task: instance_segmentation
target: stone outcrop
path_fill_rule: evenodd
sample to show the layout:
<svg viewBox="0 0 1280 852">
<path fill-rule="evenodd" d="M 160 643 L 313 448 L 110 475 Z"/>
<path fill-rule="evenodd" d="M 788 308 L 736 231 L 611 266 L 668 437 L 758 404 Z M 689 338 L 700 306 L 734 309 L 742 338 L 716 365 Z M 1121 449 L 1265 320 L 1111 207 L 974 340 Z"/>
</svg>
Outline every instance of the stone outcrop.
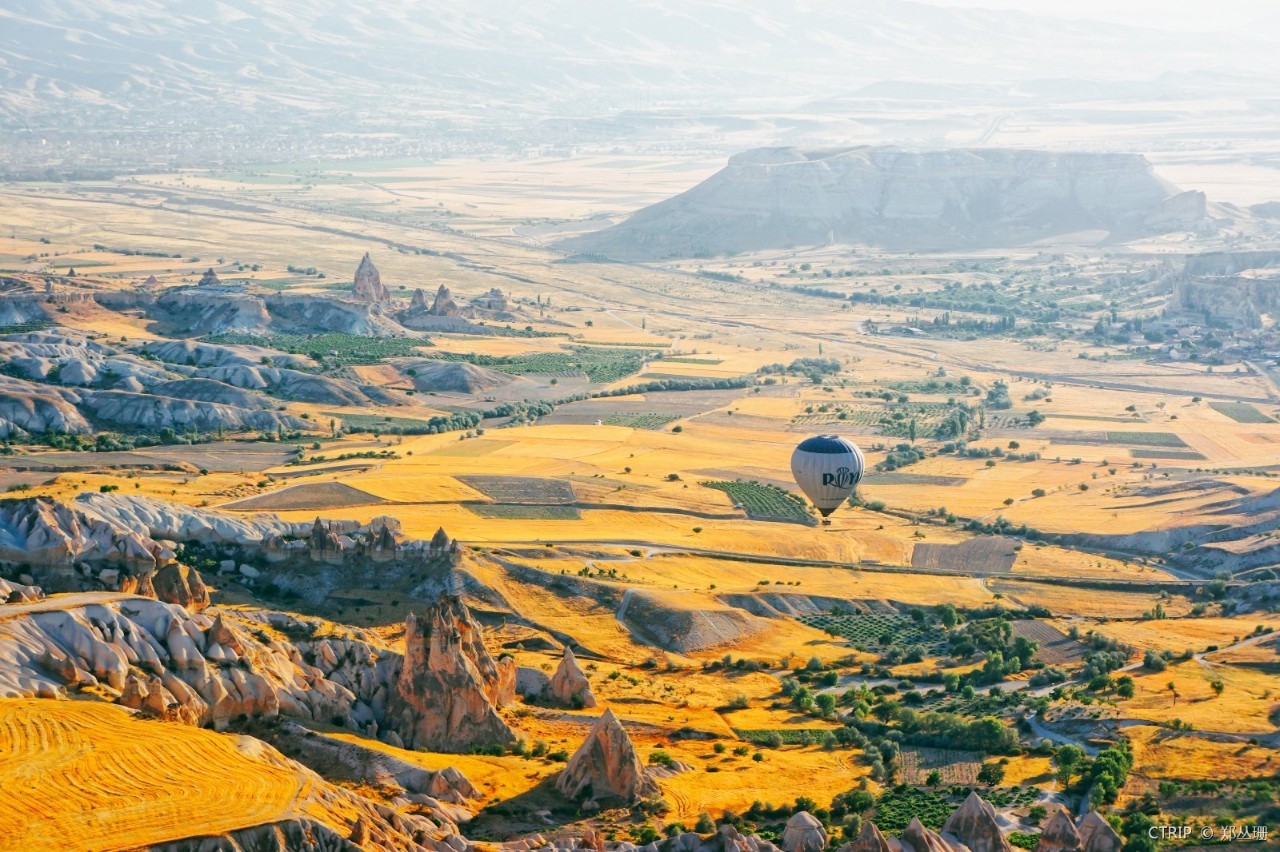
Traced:
<svg viewBox="0 0 1280 852">
<path fill-rule="evenodd" d="M 956 852 L 956 847 L 936 833 L 924 826 L 918 817 L 914 817 L 903 832 L 900 843 L 904 848 L 903 852 Z"/>
<path fill-rule="evenodd" d="M 205 287 L 214 286 L 219 286 L 221 283 L 220 278 L 212 268 L 208 268 L 200 279 L 197 286 Z"/>
<path fill-rule="evenodd" d="M 381 303 L 390 301 L 390 295 L 387 289 L 382 283 L 379 272 L 371 259 L 369 253 L 365 253 L 356 270 L 354 277 L 353 295 L 356 300 L 371 303 Z"/>
<path fill-rule="evenodd" d="M 597 703 L 587 678 L 578 664 L 570 646 L 566 645 L 562 659 L 549 683 L 548 690 L 553 698 L 564 705 L 579 708 L 595 708 Z"/>
<path fill-rule="evenodd" d="M 425 314 L 429 313 L 430 309 L 425 291 L 421 288 L 415 288 L 409 304 L 408 314 Z"/>
<path fill-rule="evenodd" d="M 432 359 L 409 359 L 395 363 L 397 368 L 405 372 L 412 371 L 410 378 L 415 390 L 419 392 L 446 392 L 475 394 L 510 385 L 524 380 L 519 377 L 488 368 L 466 363 L 441 361 Z"/>
<path fill-rule="evenodd" d="M 1060 806 L 1056 806 L 1042 825 L 1039 843 L 1037 848 L 1039 852 L 1081 852 L 1082 846 L 1081 836 L 1066 810 Z"/>
<path fill-rule="evenodd" d="M 87 593 L 57 609 L 42 603 L 9 605 L 5 636 L 0 639 L 0 697 L 53 697 L 80 686 L 98 686 L 129 706 L 165 719 L 221 727 L 238 717 L 288 715 L 314 720 L 351 719 L 353 723 L 370 713 L 360 709 L 354 692 L 326 677 L 322 670 L 305 662 L 297 649 L 285 643 L 260 641 L 243 628 L 149 598 Z"/>
<path fill-rule="evenodd" d="M 1202 197 L 1181 199 L 1179 190 L 1155 174 L 1150 163 L 1141 155 L 996 149 L 915 150 L 892 147 L 815 148 L 760 148 L 733 156 L 723 170 L 678 196 L 643 209 L 616 226 L 563 241 L 570 250 L 632 260 L 704 256 L 830 242 L 881 245 L 897 249 L 946 249 L 1019 244 L 1086 230 L 1102 230 L 1117 235 L 1199 229 L 1208 225 Z"/>
<path fill-rule="evenodd" d="M 448 752 L 466 752 L 476 745 L 506 744 L 516 741 L 515 733 L 498 714 L 496 708 L 514 699 L 515 665 L 509 657 L 496 662 L 483 646 L 481 630 L 459 597 L 446 593 L 419 618 L 411 613 L 406 622 L 406 653 L 388 712 L 406 746 Z"/>
<path fill-rule="evenodd" d="M 862 826 L 856 838 L 851 842 L 840 847 L 838 852 L 890 852 L 891 848 L 888 841 L 873 822 L 865 821 Z"/>
<path fill-rule="evenodd" d="M 191 611 L 201 611 L 209 605 L 209 594 L 198 571 L 176 562 L 170 562 L 157 570 L 151 580 L 152 587 L 156 597 L 160 601 L 179 605 Z"/>
<path fill-rule="evenodd" d="M 17 603 L 38 601 L 44 598 L 44 591 L 36 586 L 13 581 L 0 577 L 0 603 Z"/>
<path fill-rule="evenodd" d="M 1105 819 L 1095 811 L 1092 811 L 1082 819 L 1077 827 L 1083 852 L 1120 852 L 1124 845 L 1124 841 Z"/>
<path fill-rule="evenodd" d="M 589 731 L 585 740 L 556 778 L 555 788 L 571 799 L 589 797 L 595 799 L 614 797 L 630 802 L 658 794 L 658 786 L 646 772 L 625 729 L 611 710 L 606 709 Z"/>
<path fill-rule="evenodd" d="M 956 838 L 974 852 L 1012 852 L 1012 848 L 1002 835 L 994 808 L 975 792 L 971 792 L 962 805 L 954 811 L 943 826 L 943 834 Z"/>
<path fill-rule="evenodd" d="M 471 303 L 472 307 L 480 310 L 503 313 L 509 311 L 509 304 L 506 296 L 499 288 L 491 288 L 487 293 L 473 299 Z"/>
<path fill-rule="evenodd" d="M 433 316 L 460 316 L 462 312 L 452 297 L 450 289 L 443 282 L 438 289 L 431 308 L 428 313 Z"/>
<path fill-rule="evenodd" d="M 1229 323 L 1237 328 L 1256 329 L 1263 327 L 1265 316 L 1274 315 L 1280 310 L 1280 251 L 1253 251 L 1249 252 L 1217 252 L 1189 256 L 1181 268 L 1166 275 L 1163 280 L 1172 290 L 1172 309 L 1193 314 L 1200 320 L 1210 319 Z"/>
<path fill-rule="evenodd" d="M 827 845 L 828 837 L 822 822 L 806 811 L 801 811 L 792 815 L 786 823 L 779 845 L 786 852 L 823 852 Z"/>
</svg>

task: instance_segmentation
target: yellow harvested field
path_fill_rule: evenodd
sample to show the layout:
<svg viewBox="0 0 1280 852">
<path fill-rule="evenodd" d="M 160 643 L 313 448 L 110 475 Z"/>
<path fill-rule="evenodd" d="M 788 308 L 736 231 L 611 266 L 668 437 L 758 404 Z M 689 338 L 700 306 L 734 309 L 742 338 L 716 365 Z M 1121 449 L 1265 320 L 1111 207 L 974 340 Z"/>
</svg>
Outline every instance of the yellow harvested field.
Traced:
<svg viewBox="0 0 1280 852">
<path fill-rule="evenodd" d="M 1227 777 L 1261 778 L 1271 776 L 1280 770 L 1280 750 L 1236 741 L 1218 741 L 1191 733 L 1173 731 L 1155 726 L 1138 726 L 1125 728 L 1125 736 L 1129 739 L 1135 759 L 1132 772 L 1136 775 L 1155 780 L 1171 779 L 1220 781 Z"/>
<path fill-rule="evenodd" d="M 1104 593 L 1085 593 L 1079 588 L 999 578 L 988 581 L 987 588 L 1003 595 L 1005 603 L 1025 607 L 1035 605 L 1043 606 L 1056 616 L 1072 615 L 1090 618 L 1139 618 L 1160 602 L 1170 616 L 1180 616 L 1191 612 L 1191 603 L 1184 598 L 1177 596 L 1165 600 L 1157 591 L 1147 592 L 1108 590 Z"/>
<path fill-rule="evenodd" d="M 1099 625 L 1095 628 L 1098 632 L 1143 651 L 1150 649 L 1180 653 L 1184 651 L 1203 652 L 1210 646 L 1225 647 L 1246 638 L 1259 626 L 1280 629 L 1280 616 L 1262 613 L 1236 618 L 1214 618 L 1210 617 L 1152 620 L 1133 622 L 1111 622 Z"/>
<path fill-rule="evenodd" d="M 801 796 L 813 796 L 816 791 L 842 792 L 856 787 L 861 779 L 867 777 L 868 768 L 849 751 L 827 751 L 817 747 L 791 747 L 764 750 L 764 762 L 758 763 L 747 757 L 714 754 L 704 743 L 697 752 L 706 763 L 693 771 L 680 774 L 660 782 L 663 795 L 672 805 L 671 818 L 692 826 L 700 813 L 709 812 L 717 816 L 726 808 L 740 813 L 757 801 L 779 805 L 791 803 Z M 682 758 L 689 747 L 683 744 L 679 750 L 672 749 L 673 757 Z M 706 771 L 707 766 L 717 768 L 715 772 Z"/>
<path fill-rule="evenodd" d="M 1133 672 L 1136 688 L 1135 698 L 1121 704 L 1122 713 L 1132 717 L 1163 724 L 1179 718 L 1199 729 L 1261 736 L 1275 731 L 1270 718 L 1277 708 L 1280 691 L 1280 675 L 1232 665 L 1207 665 L 1194 660 L 1169 666 L 1164 672 Z M 1217 696 L 1210 685 L 1216 679 L 1220 679 L 1224 686 L 1222 694 Z M 1172 683 L 1177 693 L 1177 701 L 1168 687 Z"/>
<path fill-rule="evenodd" d="M 215 834 L 280 819 L 300 811 L 312 782 L 256 741 L 178 724 L 141 720 L 121 708 L 89 701 L 0 700 L 0 778 L 6 791 L 21 792 L 22 807 L 0 809 L 0 848 L 22 852 L 37 849 L 126 849 L 203 834 Z"/>
</svg>

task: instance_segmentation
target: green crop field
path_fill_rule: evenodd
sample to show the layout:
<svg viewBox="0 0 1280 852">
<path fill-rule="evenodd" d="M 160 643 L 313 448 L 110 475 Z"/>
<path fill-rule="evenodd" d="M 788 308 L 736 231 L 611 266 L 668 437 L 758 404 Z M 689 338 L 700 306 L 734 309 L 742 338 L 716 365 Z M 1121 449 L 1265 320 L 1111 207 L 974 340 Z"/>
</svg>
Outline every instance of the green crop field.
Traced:
<svg viewBox="0 0 1280 852">
<path fill-rule="evenodd" d="M 855 647 L 868 649 L 895 646 L 905 648 L 918 644 L 930 653 L 941 653 L 945 646 L 945 636 L 942 630 L 934 626 L 919 623 L 903 615 L 886 613 L 827 614 L 800 616 L 798 620 L 807 625 L 850 641 Z"/>
<path fill-rule="evenodd" d="M 274 334 L 267 336 L 240 334 L 213 335 L 204 338 L 205 342 L 225 344 L 254 345 L 307 356 L 333 364 L 345 366 L 378 364 L 387 359 L 414 355 L 420 347 L 431 347 L 431 343 L 425 339 L 395 338 L 373 338 L 334 332 L 314 335 L 288 334 Z"/>
<path fill-rule="evenodd" d="M 563 377 L 585 375 L 593 383 L 607 383 L 619 380 L 639 371 L 651 353 L 636 349 L 575 346 L 564 351 L 535 353 L 513 356 L 493 356 L 469 353 L 442 353 L 432 356 L 442 360 L 466 362 L 506 373 Z"/>
<path fill-rule="evenodd" d="M 1117 431 L 1106 431 L 1106 439 L 1107 443 L 1157 447 L 1187 447 L 1186 443 L 1176 434 L 1167 432 Z"/>
<path fill-rule="evenodd" d="M 734 481 L 711 481 L 700 483 L 706 487 L 727 493 L 736 506 L 741 506 L 750 519 L 792 522 L 813 525 L 817 523 L 800 497 L 777 487 L 753 481 L 738 480 Z"/>
<path fill-rule="evenodd" d="M 1206 460 L 1205 456 L 1200 453 L 1190 450 L 1181 451 L 1177 450 L 1137 449 L 1132 449 L 1129 454 L 1136 459 L 1159 459 L 1182 460 Z"/>
<path fill-rule="evenodd" d="M 545 520 L 550 521 L 581 520 L 581 515 L 576 507 L 562 505 L 538 505 L 465 503 L 464 505 L 467 510 L 481 517 L 508 520 Z"/>
<path fill-rule="evenodd" d="M 623 426 L 632 428 L 652 430 L 659 429 L 677 418 L 673 415 L 654 413 L 620 413 L 608 415 L 602 418 L 603 423 L 607 425 Z"/>
<path fill-rule="evenodd" d="M 886 834 L 899 835 L 914 818 L 918 818 L 926 827 L 935 831 L 940 830 L 954 808 L 950 798 L 933 790 L 903 785 L 892 789 L 880 796 L 876 803 L 874 817 L 875 824 Z"/>
<path fill-rule="evenodd" d="M 53 324 L 47 320 L 37 320 L 19 324 L 0 326 L 0 335 L 14 334 L 38 331 L 45 329 Z"/>
<path fill-rule="evenodd" d="M 784 729 L 760 729 L 746 730 L 734 729 L 734 733 L 741 739 L 756 745 L 767 745 L 774 734 L 780 737 L 784 745 L 810 745 L 821 741 L 822 737 L 831 731 L 827 729 L 782 728 Z"/>
<path fill-rule="evenodd" d="M 1209 407 L 1239 423 L 1251 424 L 1275 423 L 1274 419 L 1261 412 L 1252 405 L 1244 403 L 1211 402 Z"/>
<path fill-rule="evenodd" d="M 723 359 L 711 358 L 703 358 L 684 356 L 667 356 L 661 360 L 671 363 L 675 363 L 705 365 L 718 365 L 723 363 Z"/>
</svg>

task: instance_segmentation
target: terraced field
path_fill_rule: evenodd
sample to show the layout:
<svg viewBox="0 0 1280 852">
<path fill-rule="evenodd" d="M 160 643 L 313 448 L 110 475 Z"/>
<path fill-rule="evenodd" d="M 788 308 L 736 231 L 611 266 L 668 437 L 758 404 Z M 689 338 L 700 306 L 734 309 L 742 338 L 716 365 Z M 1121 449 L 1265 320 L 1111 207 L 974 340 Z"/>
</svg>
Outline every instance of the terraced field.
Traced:
<svg viewBox="0 0 1280 852">
<path fill-rule="evenodd" d="M 9 792 L 9 805 L 0 809 L 0 850 L 133 848 L 195 835 L 219 833 L 276 820 L 289 813 L 307 793 L 310 781 L 281 762 L 275 763 L 239 749 L 239 738 L 184 725 L 142 720 L 115 706 L 88 701 L 0 700 L 0 787 Z M 13 795 L 20 795 L 22 807 L 14 807 Z"/>
</svg>

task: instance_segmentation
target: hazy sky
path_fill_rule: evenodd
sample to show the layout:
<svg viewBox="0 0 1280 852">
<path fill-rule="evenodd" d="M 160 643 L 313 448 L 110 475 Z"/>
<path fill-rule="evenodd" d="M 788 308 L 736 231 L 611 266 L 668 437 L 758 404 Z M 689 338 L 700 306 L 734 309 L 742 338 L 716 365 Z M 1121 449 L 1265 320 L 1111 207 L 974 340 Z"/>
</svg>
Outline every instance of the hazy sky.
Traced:
<svg viewBox="0 0 1280 852">
<path fill-rule="evenodd" d="M 1119 23 L 1194 30 L 1221 29 L 1247 29 L 1251 23 L 1280 14 L 1280 4 L 1273 0 L 1068 0 L 931 0 L 924 0 L 935 5 L 1008 9 L 1016 9 L 1064 17 L 1088 18 Z"/>
</svg>

